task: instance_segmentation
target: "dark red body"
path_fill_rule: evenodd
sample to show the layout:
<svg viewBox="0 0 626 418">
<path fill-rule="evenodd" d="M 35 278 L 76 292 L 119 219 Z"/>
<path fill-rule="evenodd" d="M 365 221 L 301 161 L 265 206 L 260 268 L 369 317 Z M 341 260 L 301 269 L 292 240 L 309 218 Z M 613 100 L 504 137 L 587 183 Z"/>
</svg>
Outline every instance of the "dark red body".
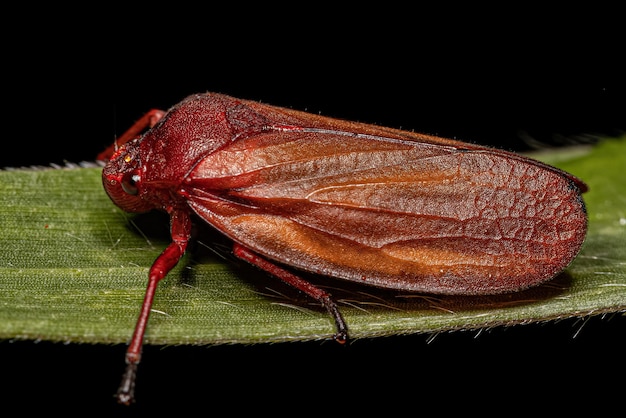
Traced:
<svg viewBox="0 0 626 418">
<path fill-rule="evenodd" d="M 173 242 L 153 266 L 147 300 L 153 296 L 155 285 L 183 255 L 189 235 L 192 212 L 232 239 L 240 256 L 303 290 L 278 264 L 374 286 L 430 293 L 473 295 L 517 291 L 548 280 L 564 269 L 577 255 L 585 238 L 587 218 L 581 195 L 587 188 L 582 181 L 563 171 L 513 153 L 415 133 L 328 118 L 216 94 L 192 95 L 168 111 L 148 133 L 121 146 L 103 170 L 104 185 L 112 200 L 126 211 L 137 212 L 159 209 L 170 213 Z M 316 295 L 305 291 L 320 300 L 329 295 Z"/>
</svg>

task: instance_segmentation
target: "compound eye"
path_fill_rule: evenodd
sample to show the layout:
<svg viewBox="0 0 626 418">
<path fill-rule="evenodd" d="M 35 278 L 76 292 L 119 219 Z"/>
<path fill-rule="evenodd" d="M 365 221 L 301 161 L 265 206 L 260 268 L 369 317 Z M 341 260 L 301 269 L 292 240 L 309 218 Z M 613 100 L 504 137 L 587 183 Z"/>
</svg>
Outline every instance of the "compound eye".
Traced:
<svg viewBox="0 0 626 418">
<path fill-rule="evenodd" d="M 138 189 L 137 185 L 140 180 L 139 174 L 133 173 L 129 173 L 123 176 L 121 184 L 122 188 L 127 194 L 132 195 L 138 195 Z"/>
</svg>

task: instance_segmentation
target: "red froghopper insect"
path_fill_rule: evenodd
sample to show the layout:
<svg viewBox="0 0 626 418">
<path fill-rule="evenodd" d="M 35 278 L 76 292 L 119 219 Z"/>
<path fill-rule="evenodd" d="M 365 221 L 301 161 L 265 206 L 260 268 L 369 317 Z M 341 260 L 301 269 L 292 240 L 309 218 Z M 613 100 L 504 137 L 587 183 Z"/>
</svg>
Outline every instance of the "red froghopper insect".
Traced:
<svg viewBox="0 0 626 418">
<path fill-rule="evenodd" d="M 234 254 L 318 300 L 329 312 L 336 324 L 334 338 L 341 343 L 347 339 L 348 328 L 331 294 L 296 275 L 301 270 L 377 287 L 438 294 L 477 295 L 519 291 L 548 280 L 566 268 L 578 253 L 586 235 L 587 216 L 581 195 L 588 187 L 579 179 L 559 169 L 510 152 L 417 133 L 335 119 L 213 93 L 191 95 L 165 112 L 153 109 L 122 136 L 114 151 L 102 153 L 99 158 L 109 160 L 103 170 L 103 186 L 113 202 L 128 213 L 161 209 L 169 214 L 172 241 L 151 266 L 145 297 L 126 357 L 127 367 L 117 394 L 119 403 L 133 402 L 136 372 L 152 302 L 158 284 L 185 254 L 194 215 L 232 239 Z"/>
</svg>

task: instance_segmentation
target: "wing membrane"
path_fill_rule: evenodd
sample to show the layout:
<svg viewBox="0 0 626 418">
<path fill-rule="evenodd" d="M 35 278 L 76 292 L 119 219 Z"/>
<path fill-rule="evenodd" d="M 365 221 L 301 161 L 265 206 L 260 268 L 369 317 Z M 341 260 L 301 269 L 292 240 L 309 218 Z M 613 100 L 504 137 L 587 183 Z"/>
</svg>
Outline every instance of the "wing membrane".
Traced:
<svg viewBox="0 0 626 418">
<path fill-rule="evenodd" d="M 185 189 L 191 194 L 190 204 L 199 215 L 235 240 L 265 256 L 311 271 L 380 286 L 448 293 L 478 293 L 513 289 L 530 280 L 545 280 L 562 270 L 575 254 L 561 254 L 562 248 L 579 248 L 554 244 L 562 240 L 583 241 L 580 224 L 586 222 L 578 192 L 567 177 L 525 159 L 515 159 L 483 148 L 467 149 L 379 137 L 354 137 L 326 130 L 320 131 L 284 130 L 240 139 L 204 158 L 189 175 Z"/>
</svg>

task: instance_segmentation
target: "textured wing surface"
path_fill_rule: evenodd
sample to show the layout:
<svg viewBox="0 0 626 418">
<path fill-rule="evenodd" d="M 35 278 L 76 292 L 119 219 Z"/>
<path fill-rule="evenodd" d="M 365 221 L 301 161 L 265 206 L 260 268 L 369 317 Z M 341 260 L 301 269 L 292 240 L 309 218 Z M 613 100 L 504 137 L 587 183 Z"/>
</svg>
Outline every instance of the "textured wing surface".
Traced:
<svg viewBox="0 0 626 418">
<path fill-rule="evenodd" d="M 512 158 L 507 154 L 480 148 L 464 148 L 314 129 L 292 130 L 287 129 L 263 133 L 240 139 L 207 156 L 189 173 L 185 186 L 191 206 L 201 217 L 234 240 L 271 259 L 305 270 L 377 286 L 440 293 L 494 293 L 523 288 L 552 277 L 568 265 L 576 255 L 584 239 L 586 216 L 578 188 L 560 172 L 523 158 Z"/>
</svg>

